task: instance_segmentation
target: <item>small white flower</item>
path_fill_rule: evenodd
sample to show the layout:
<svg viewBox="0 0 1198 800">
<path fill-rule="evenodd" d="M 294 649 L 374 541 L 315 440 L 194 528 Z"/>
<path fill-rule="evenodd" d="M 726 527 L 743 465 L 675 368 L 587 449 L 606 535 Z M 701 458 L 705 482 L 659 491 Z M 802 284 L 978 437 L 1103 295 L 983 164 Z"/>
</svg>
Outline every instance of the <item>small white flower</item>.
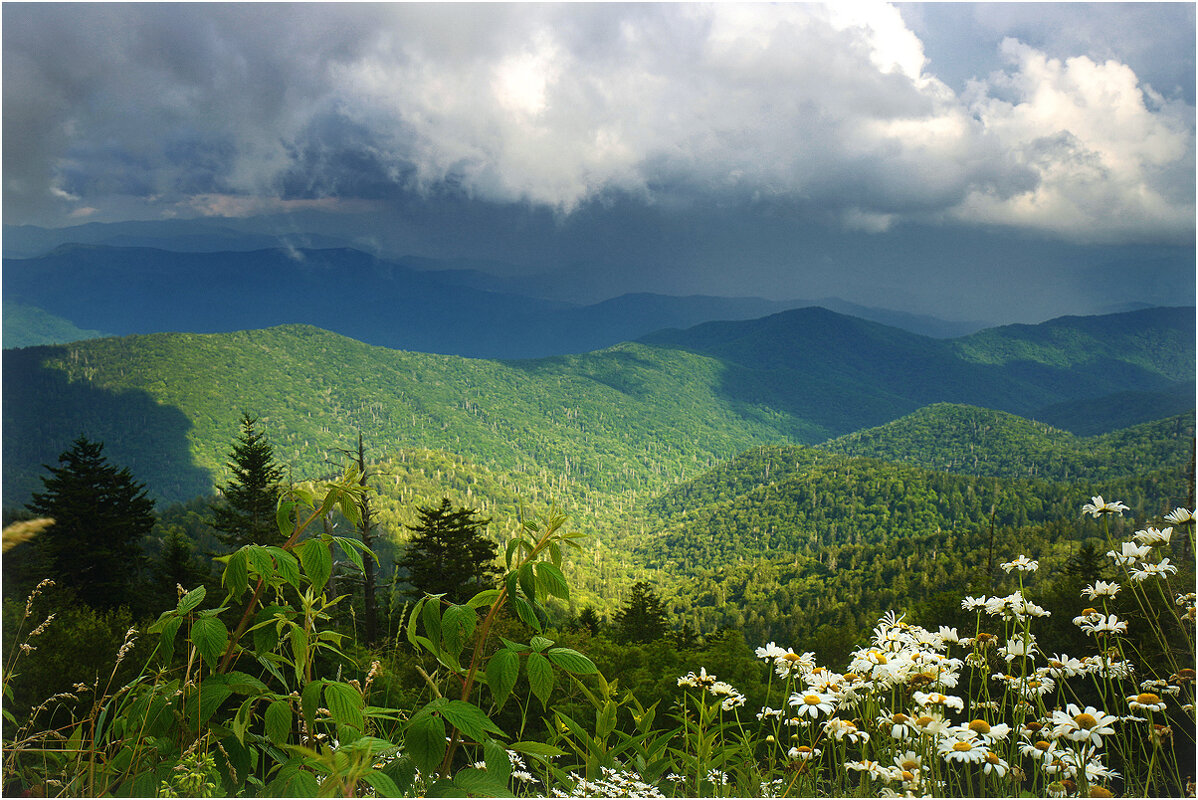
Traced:
<svg viewBox="0 0 1198 800">
<path fill-rule="evenodd" d="M 1175 525 L 1194 524 L 1195 518 L 1194 513 L 1190 510 L 1180 507 L 1178 507 L 1164 517 L 1165 520 Z"/>
<path fill-rule="evenodd" d="M 1118 619 L 1117 615 L 1112 614 L 1107 616 L 1100 613 L 1088 615 L 1080 625 L 1083 631 L 1090 635 L 1111 634 L 1121 634 L 1126 633 L 1128 626 L 1127 622 Z"/>
<path fill-rule="evenodd" d="M 1152 526 L 1136 532 L 1133 537 L 1142 544 L 1152 547 L 1168 545 L 1170 543 L 1173 527 L 1168 527 L 1160 531 Z"/>
<path fill-rule="evenodd" d="M 1131 576 L 1134 581 L 1141 582 L 1152 577 L 1165 577 L 1168 573 L 1177 573 L 1177 568 L 1171 564 L 1169 558 L 1163 558 L 1158 564 L 1143 563 L 1137 568 L 1132 570 Z"/>
<path fill-rule="evenodd" d="M 1031 572 L 1038 570 L 1038 562 L 1029 559 L 1024 555 L 1021 554 L 1017 559 L 1000 565 L 1003 570 L 1008 573 L 1013 569 L 1020 571 Z"/>
<path fill-rule="evenodd" d="M 1120 514 L 1130 509 L 1120 501 L 1114 501 L 1106 502 L 1101 495 L 1091 497 L 1091 503 L 1083 505 L 1082 510 L 1083 515 L 1089 514 L 1096 518 L 1104 514 L 1112 514 L 1116 513 Z"/>
<path fill-rule="evenodd" d="M 1151 549 L 1147 546 L 1141 545 L 1137 545 L 1132 542 L 1123 542 L 1120 552 L 1112 551 L 1107 551 L 1106 555 L 1114 560 L 1119 565 L 1127 565 L 1144 558 L 1148 555 Z"/>
<path fill-rule="evenodd" d="M 1113 582 L 1108 582 L 1099 580 L 1083 589 L 1082 593 L 1092 600 L 1098 597 L 1114 597 L 1120 589 L 1120 584 Z"/>
<path fill-rule="evenodd" d="M 814 719 L 821 715 L 831 715 L 835 709 L 835 697 L 829 693 L 812 692 L 792 694 L 789 701 L 790 705 L 797 708 L 796 713 L 797 717 L 809 716 Z"/>
<path fill-rule="evenodd" d="M 962 602 L 962 609 L 967 611 L 976 610 L 981 610 L 986 607 L 987 599 L 984 595 L 977 598 L 968 595 Z"/>
</svg>

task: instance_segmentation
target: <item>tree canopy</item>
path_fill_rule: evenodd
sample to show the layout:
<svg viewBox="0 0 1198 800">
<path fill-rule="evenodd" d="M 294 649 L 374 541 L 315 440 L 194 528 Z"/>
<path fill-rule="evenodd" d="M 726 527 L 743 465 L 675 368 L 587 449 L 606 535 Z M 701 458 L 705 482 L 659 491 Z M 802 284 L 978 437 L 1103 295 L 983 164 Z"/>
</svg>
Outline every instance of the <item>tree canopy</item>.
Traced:
<svg viewBox="0 0 1198 800">
<path fill-rule="evenodd" d="M 282 544 L 282 537 L 276 523 L 278 484 L 283 472 L 274 460 L 272 447 L 264 433 L 257 428 L 257 419 L 244 413 L 241 420 L 241 432 L 226 464 L 234 477 L 221 488 L 222 500 L 213 505 L 213 526 L 223 544 L 234 549 L 247 544 Z"/>
<path fill-rule="evenodd" d="M 134 480 L 129 470 L 112 465 L 103 454 L 103 444 L 80 436 L 69 449 L 59 455 L 59 467 L 46 466 L 51 475 L 42 478 L 45 490 L 34 493 L 28 509 L 39 516 L 53 518 L 56 522 L 34 540 L 49 578 L 73 589 L 80 600 L 95 608 L 110 608 L 135 602 L 134 591 L 144 559 L 140 546 L 141 539 L 149 533 L 154 523 L 154 502 L 147 497 L 143 485 Z"/>
<path fill-rule="evenodd" d="M 485 536 L 484 529 L 492 520 L 475 518 L 476 510 L 460 507 L 455 509 L 448 498 L 443 498 L 439 507 L 421 507 L 417 509 L 419 521 L 416 525 L 407 526 L 414 534 L 401 557 L 396 562 L 398 567 L 406 572 L 412 596 L 420 597 L 426 594 L 444 594 L 449 602 L 463 603 L 479 590 L 492 586 L 500 573 L 494 565 L 498 546 Z"/>
</svg>

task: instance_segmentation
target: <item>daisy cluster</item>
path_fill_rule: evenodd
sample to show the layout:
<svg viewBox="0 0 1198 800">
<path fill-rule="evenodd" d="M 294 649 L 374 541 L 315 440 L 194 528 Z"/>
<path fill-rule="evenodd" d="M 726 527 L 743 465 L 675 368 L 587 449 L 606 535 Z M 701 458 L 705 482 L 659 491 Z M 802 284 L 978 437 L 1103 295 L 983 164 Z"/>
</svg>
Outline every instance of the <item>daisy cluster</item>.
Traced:
<svg viewBox="0 0 1198 800">
<path fill-rule="evenodd" d="M 677 679 L 677 685 L 680 687 L 705 689 L 708 694 L 720 699 L 721 710 L 729 711 L 744 705 L 746 701 L 744 695 L 727 682 L 718 680 L 714 675 L 709 675 L 702 666 L 700 673 L 691 672 Z"/>
<path fill-rule="evenodd" d="M 1195 525 L 1193 512 L 1178 508 L 1165 517 L 1172 527 L 1146 527 L 1107 555 L 1123 568 L 1127 582 L 1095 580 L 1080 592 L 1093 606 L 1072 620 L 1097 645 L 1097 653 L 1080 657 L 1045 650 L 1033 632 L 1034 621 L 1051 613 L 1026 597 L 1022 588 L 1006 596 L 965 597 L 961 608 L 977 613 L 977 630 L 971 638 L 944 626 L 935 631 L 907 623 L 892 611 L 879 621 L 868 645 L 853 652 L 844 674 L 818 665 L 810 652 L 801 655 L 772 642 L 756 651 L 784 681 L 783 709 L 764 707 L 756 718 L 772 732 L 765 738 L 795 774 L 811 776 L 810 790 L 838 793 L 865 791 L 888 797 L 974 793 L 1006 795 L 1029 791 L 1051 796 L 1111 796 L 1110 784 L 1123 776 L 1109 765 L 1113 750 L 1127 755 L 1133 742 L 1147 742 L 1158 748 L 1174 734 L 1164 714 L 1172 708 L 1193 720 L 1194 664 L 1177 668 L 1172 676 L 1140 679 L 1122 644 L 1130 626 L 1109 605 L 1129 584 L 1140 596 L 1143 582 L 1161 579 L 1162 592 L 1180 620 L 1194 621 L 1195 593 L 1173 594 L 1167 578 L 1178 570 L 1167 558 L 1152 558 L 1172 542 L 1176 528 Z M 1082 511 L 1097 518 L 1127 511 L 1125 504 L 1096 497 Z M 1038 563 L 1024 555 L 1001 565 L 1004 572 L 1020 575 L 1038 570 Z M 1086 687 L 1107 687 L 1100 707 L 1078 701 Z"/>
</svg>

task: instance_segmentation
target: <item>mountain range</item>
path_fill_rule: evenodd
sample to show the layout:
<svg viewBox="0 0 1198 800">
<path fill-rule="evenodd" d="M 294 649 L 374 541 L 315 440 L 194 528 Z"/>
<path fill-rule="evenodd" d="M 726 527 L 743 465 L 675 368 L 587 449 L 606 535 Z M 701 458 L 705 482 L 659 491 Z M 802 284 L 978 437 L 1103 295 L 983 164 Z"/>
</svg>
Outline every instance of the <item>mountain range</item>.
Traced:
<svg viewBox="0 0 1198 800">
<path fill-rule="evenodd" d="M 326 471 L 328 457 L 360 430 L 381 448 L 422 447 L 447 450 L 486 464 L 571 484 L 575 493 L 611 493 L 664 486 L 756 445 L 789 442 L 813 444 L 897 419 L 931 403 L 962 403 L 1030 417 L 1065 403 L 1090 403 L 1093 414 L 1083 425 L 1103 427 L 1103 402 L 1114 396 L 1119 415 L 1127 386 L 1174 403 L 1172 415 L 1193 410 L 1194 308 L 1156 309 L 1096 318 L 1065 318 L 1036 326 L 1014 326 L 951 340 L 934 339 L 810 307 L 743 322 L 706 323 L 583 354 L 505 362 L 401 351 L 369 345 L 313 327 L 294 325 L 224 334 L 158 334 L 99 339 L 6 351 L 4 375 L 4 489 L 6 502 L 22 502 L 41 468 L 81 433 L 103 440 L 161 497 L 180 500 L 207 491 L 220 481 L 226 452 L 242 411 L 260 415 L 273 431 L 281 456 L 302 476 Z M 1154 405 L 1136 423 L 1161 416 Z"/>
</svg>

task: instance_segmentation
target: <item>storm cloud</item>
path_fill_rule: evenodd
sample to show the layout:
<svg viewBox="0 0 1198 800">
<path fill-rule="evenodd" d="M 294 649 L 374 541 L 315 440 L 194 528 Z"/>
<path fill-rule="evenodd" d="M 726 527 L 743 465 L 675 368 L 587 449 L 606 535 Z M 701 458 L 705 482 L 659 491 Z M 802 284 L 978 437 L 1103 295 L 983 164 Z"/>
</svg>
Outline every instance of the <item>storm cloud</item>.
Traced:
<svg viewBox="0 0 1198 800">
<path fill-rule="evenodd" d="M 907 18 L 940 12 L 879 4 L 820 5 L 342 4 L 8 4 L 4 5 L 4 221 L 61 224 L 80 219 L 209 214 L 236 216 L 298 208 L 357 209 L 410 197 L 450 195 L 486 203 L 544 207 L 562 219 L 594 204 L 634 203 L 659 209 L 775 203 L 805 209 L 845 231 L 877 234 L 903 224 L 997 227 L 1085 243 L 1191 244 L 1194 236 L 1194 107 L 1186 92 L 1148 84 L 1121 57 L 1145 59 L 1146 68 L 1161 69 L 1141 45 L 1165 18 L 1132 10 L 1089 38 L 1090 51 L 1062 36 L 1041 41 L 1004 34 L 993 10 L 987 72 L 942 80 Z M 1111 25 L 1133 22 L 1125 54 Z"/>
</svg>

